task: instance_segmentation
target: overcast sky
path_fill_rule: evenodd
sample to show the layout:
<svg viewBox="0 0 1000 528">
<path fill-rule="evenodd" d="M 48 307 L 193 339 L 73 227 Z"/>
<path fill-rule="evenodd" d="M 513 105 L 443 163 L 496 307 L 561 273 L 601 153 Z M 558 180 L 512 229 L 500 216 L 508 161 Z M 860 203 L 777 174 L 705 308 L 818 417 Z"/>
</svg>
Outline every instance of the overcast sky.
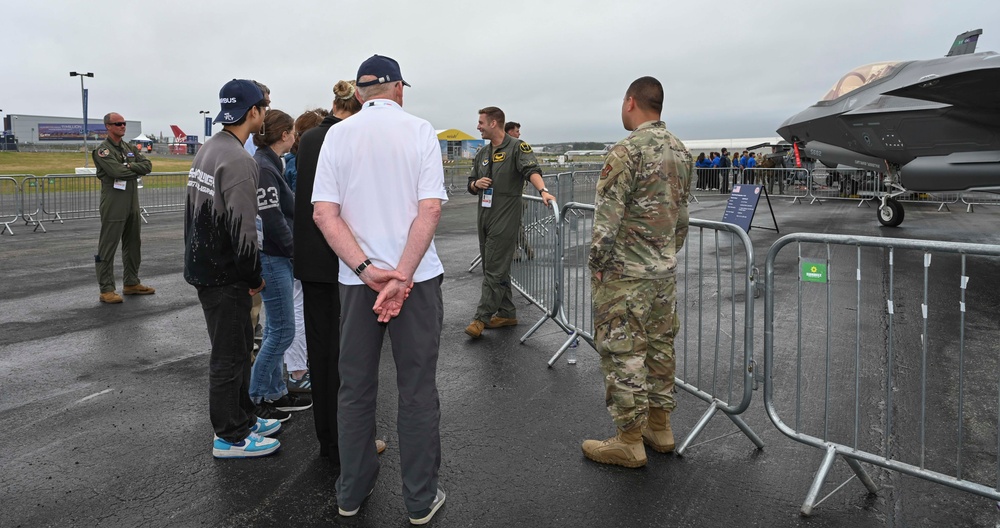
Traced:
<svg viewBox="0 0 1000 528">
<path fill-rule="evenodd" d="M 664 121 L 682 139 L 774 136 L 783 119 L 816 102 L 844 72 L 869 62 L 934 58 L 945 55 L 957 33 L 982 27 L 978 51 L 1000 51 L 1000 24 L 988 28 L 987 21 L 1000 22 L 1000 1 L 854 0 L 791 2 L 769 0 L 708 2 L 559 0 L 482 2 L 468 0 L 356 2 L 322 0 L 256 1 L 169 1 L 143 2 L 47 0 L 39 2 L 4 2 L 0 9 L 5 47 L 0 55 L 0 108 L 4 113 L 79 117 L 81 113 L 79 79 L 68 77 L 71 70 L 95 73 L 88 80 L 91 118 L 113 110 L 142 123 L 144 133 L 169 135 L 172 123 L 192 134 L 203 135 L 199 110 L 218 112 L 218 89 L 231 78 L 254 78 L 270 86 L 272 106 L 295 116 L 309 108 L 330 106 L 335 80 L 353 79 L 361 62 L 376 52 L 399 60 L 403 77 L 414 86 L 404 93 L 404 108 L 441 128 L 458 128 L 476 136 L 477 109 L 495 104 L 522 125 L 523 138 L 531 142 L 616 141 L 625 135 L 619 116 L 623 92 L 636 77 L 652 74 L 666 87 Z"/>
</svg>

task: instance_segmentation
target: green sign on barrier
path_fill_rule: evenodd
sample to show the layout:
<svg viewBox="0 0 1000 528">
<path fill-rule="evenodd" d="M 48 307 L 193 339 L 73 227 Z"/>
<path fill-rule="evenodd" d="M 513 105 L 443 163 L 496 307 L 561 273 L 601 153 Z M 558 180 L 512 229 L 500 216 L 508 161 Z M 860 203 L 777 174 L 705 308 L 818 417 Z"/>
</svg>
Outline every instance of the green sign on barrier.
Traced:
<svg viewBox="0 0 1000 528">
<path fill-rule="evenodd" d="M 802 261 L 801 264 L 801 280 L 806 282 L 827 283 L 827 263 L 822 263 Z"/>
</svg>

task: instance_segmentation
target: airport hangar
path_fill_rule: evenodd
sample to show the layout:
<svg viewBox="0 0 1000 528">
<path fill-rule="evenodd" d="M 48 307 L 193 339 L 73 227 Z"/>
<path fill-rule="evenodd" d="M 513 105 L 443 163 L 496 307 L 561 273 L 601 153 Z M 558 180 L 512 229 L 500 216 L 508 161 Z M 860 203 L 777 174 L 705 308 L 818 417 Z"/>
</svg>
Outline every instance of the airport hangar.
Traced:
<svg viewBox="0 0 1000 528">
<path fill-rule="evenodd" d="M 83 117 L 68 117 L 46 116 L 15 114 L 9 114 L 4 117 L 4 130 L 9 131 L 15 136 L 18 144 L 67 145 L 83 144 Z M 103 123 L 103 115 L 94 117 L 88 117 L 87 130 L 88 134 L 87 141 L 94 146 L 106 137 L 107 131 Z M 127 120 L 126 137 L 130 140 L 142 134 L 141 121 Z"/>
</svg>

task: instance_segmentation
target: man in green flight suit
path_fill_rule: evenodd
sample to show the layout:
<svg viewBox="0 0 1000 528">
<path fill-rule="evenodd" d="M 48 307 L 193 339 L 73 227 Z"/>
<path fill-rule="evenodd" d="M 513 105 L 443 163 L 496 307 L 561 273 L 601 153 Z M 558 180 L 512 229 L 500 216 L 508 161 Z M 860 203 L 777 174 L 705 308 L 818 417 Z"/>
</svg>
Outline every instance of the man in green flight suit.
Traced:
<svg viewBox="0 0 1000 528">
<path fill-rule="evenodd" d="M 140 236 L 141 220 L 138 199 L 137 178 L 151 172 L 152 166 L 136 147 L 123 140 L 126 129 L 125 119 L 119 114 L 113 112 L 103 116 L 108 137 L 91 153 L 101 184 L 100 214 L 101 224 L 97 256 L 95 255 L 96 270 L 101 292 L 100 303 L 120 303 L 124 300 L 116 291 L 113 266 L 115 254 L 120 240 L 122 245 L 123 277 L 123 294 L 128 295 L 146 295 L 155 293 L 155 289 L 141 284 L 138 275 L 141 260 L 140 247 Z"/>
<path fill-rule="evenodd" d="M 479 196 L 477 227 L 484 274 L 481 297 L 474 319 L 464 331 L 471 337 L 479 339 L 484 328 L 495 328 L 517 325 L 516 308 L 513 304 L 509 273 L 521 226 L 523 184 L 526 179 L 534 186 L 547 207 L 554 198 L 545 187 L 541 172 L 530 145 L 504 132 L 505 114 L 498 107 L 487 107 L 479 111 L 478 129 L 490 145 L 479 150 L 475 157 L 467 188 L 468 192 Z"/>
<path fill-rule="evenodd" d="M 605 441 L 587 440 L 581 446 L 586 457 L 600 463 L 639 468 L 648 462 L 643 443 L 664 454 L 675 449 L 669 415 L 676 405 L 673 397 L 675 362 L 673 340 L 680 327 L 676 312 L 676 254 L 682 248 L 688 232 L 688 204 L 694 167 L 691 155 L 680 140 L 669 132 L 660 118 L 665 94 L 660 82 L 650 76 L 634 80 L 626 92 L 621 111 L 623 126 L 632 133 L 610 150 L 597 185 L 592 241 L 588 263 L 592 274 L 594 334 L 606 391 L 606 404 L 619 433 Z"/>
</svg>

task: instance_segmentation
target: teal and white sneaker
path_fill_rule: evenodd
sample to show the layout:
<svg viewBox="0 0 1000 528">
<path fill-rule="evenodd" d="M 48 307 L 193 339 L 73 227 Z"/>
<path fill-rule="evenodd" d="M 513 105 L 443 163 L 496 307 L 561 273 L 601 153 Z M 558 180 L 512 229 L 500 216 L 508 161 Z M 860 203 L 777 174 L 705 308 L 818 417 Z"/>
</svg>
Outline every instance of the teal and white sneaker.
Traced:
<svg viewBox="0 0 1000 528">
<path fill-rule="evenodd" d="M 274 419 L 265 419 L 257 416 L 257 421 L 250 431 L 264 437 L 270 437 L 277 433 L 281 428 L 281 421 Z"/>
<path fill-rule="evenodd" d="M 241 441 L 236 443 L 231 443 L 219 438 L 215 439 L 213 445 L 213 456 L 216 458 L 247 458 L 267 456 L 277 451 L 280 447 L 280 442 L 275 439 L 263 437 L 255 433 L 251 433 L 248 437 Z"/>
</svg>

